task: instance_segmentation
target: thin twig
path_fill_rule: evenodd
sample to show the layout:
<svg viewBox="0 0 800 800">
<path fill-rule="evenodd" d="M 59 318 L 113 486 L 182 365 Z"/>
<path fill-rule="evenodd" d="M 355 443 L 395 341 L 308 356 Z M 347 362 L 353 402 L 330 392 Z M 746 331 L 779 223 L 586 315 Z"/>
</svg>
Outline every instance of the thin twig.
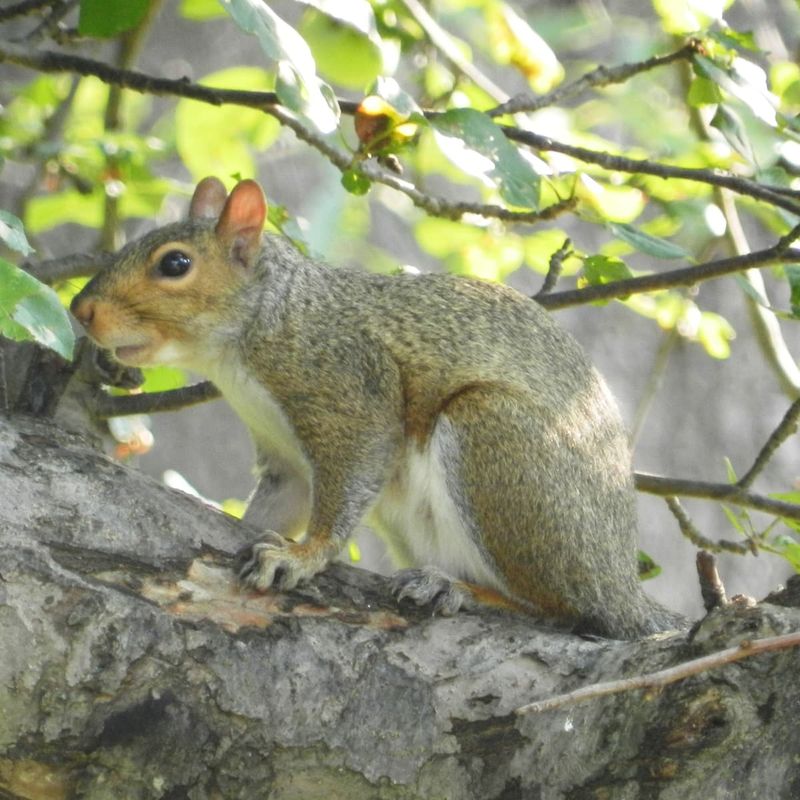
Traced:
<svg viewBox="0 0 800 800">
<path fill-rule="evenodd" d="M 800 214 L 800 192 L 777 186 L 764 185 L 752 180 L 716 170 L 673 166 L 645 159 L 635 159 L 567 144 L 530 131 L 508 126 L 501 126 L 507 138 L 543 151 L 559 152 L 588 163 L 593 163 L 612 171 L 646 174 L 664 178 L 675 178 L 725 187 L 737 193 L 762 200 L 796 214 Z"/>
<path fill-rule="evenodd" d="M 172 411 L 210 401 L 221 396 L 219 389 L 211 382 L 205 381 L 187 387 L 159 392 L 146 392 L 137 394 L 113 396 L 99 390 L 88 402 L 92 415 L 102 420 L 112 417 Z"/>
<path fill-rule="evenodd" d="M 692 40 L 679 49 L 663 56 L 655 56 L 640 62 L 622 64 L 611 68 L 601 65 L 572 82 L 563 85 L 540 97 L 535 97 L 526 92 L 515 96 L 509 101 L 486 112 L 492 117 L 523 112 L 532 112 L 561 102 L 567 98 L 577 95 L 591 88 L 597 88 L 626 81 L 634 75 L 684 59 L 689 59 L 697 50 L 697 42 Z"/>
<path fill-rule="evenodd" d="M 556 292 L 537 299 L 547 309 L 558 309 L 590 302 L 603 301 L 622 298 L 635 294 L 692 285 L 704 281 L 735 273 L 751 267 L 764 267 L 779 263 L 797 261 L 800 257 L 800 248 L 787 248 L 777 245 L 765 250 L 757 251 L 746 255 L 721 259 L 690 267 L 659 273 L 641 276 L 579 289 Z"/>
<path fill-rule="evenodd" d="M 762 471 L 779 447 L 793 434 L 797 431 L 800 414 L 800 397 L 792 403 L 779 424 L 772 433 L 757 456 L 752 466 L 736 484 L 739 489 L 745 490 L 749 488 L 758 474 Z"/>
<path fill-rule="evenodd" d="M 683 508 L 678 499 L 673 496 L 666 496 L 665 502 L 677 521 L 682 534 L 698 548 L 716 552 L 725 551 L 743 555 L 751 552 L 752 548 L 748 543 L 719 540 L 714 542 L 702 535 Z"/>
<path fill-rule="evenodd" d="M 744 641 L 733 647 L 665 669 L 643 675 L 595 684 L 553 697 L 528 704 L 515 710 L 515 714 L 519 715 L 542 712 L 573 705 L 587 700 L 640 689 L 659 690 L 673 683 L 701 673 L 767 652 L 773 652 L 800 646 L 800 631 L 787 634 Z"/>
<path fill-rule="evenodd" d="M 636 489 L 642 492 L 664 497 L 676 496 L 685 496 L 722 501 L 766 512 L 787 519 L 800 520 L 800 505 L 773 499 L 740 488 L 734 484 L 715 483 L 657 476 L 645 473 L 636 472 L 634 476 Z"/>
<path fill-rule="evenodd" d="M 549 261 L 548 270 L 541 287 L 538 292 L 534 295 L 534 299 L 538 299 L 551 292 L 562 272 L 564 259 L 572 252 L 572 245 L 571 240 L 567 237 L 559 248 L 551 254 Z"/>
</svg>

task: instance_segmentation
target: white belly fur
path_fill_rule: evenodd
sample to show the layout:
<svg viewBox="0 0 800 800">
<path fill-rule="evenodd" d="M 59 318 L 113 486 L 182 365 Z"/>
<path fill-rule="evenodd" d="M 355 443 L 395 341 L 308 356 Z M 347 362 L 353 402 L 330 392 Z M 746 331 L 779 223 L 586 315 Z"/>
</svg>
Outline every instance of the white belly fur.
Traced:
<svg viewBox="0 0 800 800">
<path fill-rule="evenodd" d="M 209 376 L 222 392 L 225 398 L 248 428 L 258 448 L 278 458 L 298 475 L 303 477 L 311 484 L 311 466 L 303 450 L 302 445 L 284 411 L 268 390 L 251 376 L 245 368 L 232 359 L 214 374 Z"/>
<path fill-rule="evenodd" d="M 407 551 L 416 566 L 437 566 L 449 575 L 507 592 L 505 584 L 484 557 L 472 538 L 447 485 L 445 463 L 445 454 L 457 454 L 458 443 L 447 418 L 440 418 L 425 449 L 409 447 L 399 467 L 378 498 L 374 511 L 377 527 L 384 530 L 390 542 L 400 540 L 398 550 Z"/>
</svg>

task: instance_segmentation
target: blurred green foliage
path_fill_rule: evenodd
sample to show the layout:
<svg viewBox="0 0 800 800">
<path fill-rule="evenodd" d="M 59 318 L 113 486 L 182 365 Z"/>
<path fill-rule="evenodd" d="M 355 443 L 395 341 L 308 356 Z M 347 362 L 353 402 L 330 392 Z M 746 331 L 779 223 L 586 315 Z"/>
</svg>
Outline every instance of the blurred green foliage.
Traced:
<svg viewBox="0 0 800 800">
<path fill-rule="evenodd" d="M 382 272 L 403 268 L 395 255 L 370 242 L 369 231 L 378 205 L 405 220 L 420 249 L 454 273 L 501 282 L 519 270 L 545 275 L 568 236 L 572 244 L 563 260 L 557 289 L 597 285 L 730 255 L 718 189 L 704 181 L 671 178 L 615 167 L 606 155 L 655 161 L 664 165 L 730 172 L 776 188 L 797 189 L 800 166 L 800 66 L 763 49 L 751 31 L 730 28 L 725 16 L 738 10 L 734 0 L 652 0 L 624 18 L 604 22 L 592 16 L 593 4 L 526 5 L 502 0 L 441 0 L 423 5 L 416 0 L 296 0 L 292 25 L 261 0 L 174 0 L 160 13 L 182 15 L 185 25 L 221 27 L 257 41 L 264 59 L 258 64 L 229 48 L 224 67 L 198 81 L 208 87 L 275 93 L 295 127 L 307 131 L 309 158 L 323 159 L 325 147 L 341 154 L 342 186 L 326 185 L 314 202 L 315 230 L 305 230 L 276 206 L 270 221 L 311 249 L 342 253 Z M 119 122 L 109 125 L 110 87 L 95 77 L 45 74 L 6 82 L 0 100 L 0 165 L 33 165 L 38 177 L 16 211 L 31 238 L 69 223 L 99 230 L 108 224 L 110 201 L 119 223 L 131 218 L 157 220 L 167 195 L 188 192 L 199 178 L 215 172 L 227 182 L 257 173 L 283 139 L 282 123 L 257 109 L 185 99 L 157 103 L 148 93 L 121 92 Z M 68 357 L 73 345 L 57 296 L 21 272 L 8 260 L 0 260 L 0 332 L 14 338 L 35 338 Z M 700 345 L 711 358 L 729 358 L 735 331 L 726 319 L 704 307 L 705 297 L 677 287 L 617 300 L 666 331 Z M 80 0 L 77 24 L 81 36 L 103 39 L 144 34 L 148 0 L 123 3 Z M 799 222 L 796 213 L 742 194 L 736 197 L 737 210 L 748 229 L 781 237 Z M 601 66 L 609 68 L 676 50 L 693 41 L 693 52 L 667 66 L 635 69 L 623 80 L 586 83 L 561 97 L 546 97 Z M 520 146 L 505 136 L 502 125 L 526 129 L 601 155 L 592 162 L 572 154 Z M 0 215 L 0 242 L 17 262 L 31 253 L 16 215 Z M 800 265 L 773 269 L 785 283 L 789 307 L 773 309 L 786 321 L 800 317 Z M 567 214 L 532 224 L 513 224 L 497 212 L 535 212 L 569 199 Z M 509 95 L 523 92 L 545 101 L 539 110 L 490 115 Z M 468 201 L 479 212 L 461 216 L 442 209 L 439 196 Z M 401 184 L 438 199 L 423 211 L 406 200 Z M 396 192 L 381 186 L 367 167 L 375 158 L 395 181 Z M 203 66 L 187 37 L 172 44 L 179 56 Z M 356 117 L 340 108 L 341 97 L 367 98 Z M 152 375 L 150 386 L 177 386 L 180 375 Z M 800 30 L 800 10 L 785 2 L 780 7 Z M 612 52 L 615 63 L 594 63 L 589 52 Z M 184 172 L 181 181 L 163 176 L 174 172 L 176 162 Z"/>
</svg>

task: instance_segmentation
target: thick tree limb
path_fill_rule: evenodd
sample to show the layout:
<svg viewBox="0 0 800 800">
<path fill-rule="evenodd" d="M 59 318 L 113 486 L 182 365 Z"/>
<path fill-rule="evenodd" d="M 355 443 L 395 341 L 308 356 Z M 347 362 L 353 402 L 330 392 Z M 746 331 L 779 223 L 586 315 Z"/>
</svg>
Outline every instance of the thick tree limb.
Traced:
<svg viewBox="0 0 800 800">
<path fill-rule="evenodd" d="M 442 618 L 394 603 L 384 579 L 343 565 L 333 567 L 300 590 L 285 594 L 247 594 L 232 581 L 231 554 L 251 535 L 241 525 L 102 457 L 57 427 L 34 419 L 0 417 L 0 754 L 0 794 L 22 797 L 146 798 L 188 796 L 196 800 L 224 797 L 456 798 L 460 800 L 595 795 L 655 796 L 665 791 L 692 798 L 718 795 L 793 798 L 800 781 L 800 745 L 795 734 L 799 694 L 796 650 L 759 655 L 662 689 L 644 701 L 629 691 L 546 715 L 514 715 L 524 704 L 625 678 L 636 679 L 764 637 L 796 635 L 800 620 L 791 592 L 771 598 L 772 606 L 718 609 L 692 633 L 628 643 L 584 639 L 537 625 L 533 619 L 499 612 Z"/>
</svg>

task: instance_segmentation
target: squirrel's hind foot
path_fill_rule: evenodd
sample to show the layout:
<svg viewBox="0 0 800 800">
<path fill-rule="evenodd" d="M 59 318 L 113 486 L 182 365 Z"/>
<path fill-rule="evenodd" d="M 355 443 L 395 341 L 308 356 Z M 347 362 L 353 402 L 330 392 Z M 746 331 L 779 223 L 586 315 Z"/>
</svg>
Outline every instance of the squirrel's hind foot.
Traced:
<svg viewBox="0 0 800 800">
<path fill-rule="evenodd" d="M 468 586 L 457 580 L 453 579 L 436 567 L 427 567 L 401 570 L 391 577 L 391 587 L 398 600 L 409 599 L 418 605 L 431 605 L 433 613 L 445 616 L 452 616 L 462 609 L 473 608 L 475 604 L 474 597 Z"/>
</svg>

